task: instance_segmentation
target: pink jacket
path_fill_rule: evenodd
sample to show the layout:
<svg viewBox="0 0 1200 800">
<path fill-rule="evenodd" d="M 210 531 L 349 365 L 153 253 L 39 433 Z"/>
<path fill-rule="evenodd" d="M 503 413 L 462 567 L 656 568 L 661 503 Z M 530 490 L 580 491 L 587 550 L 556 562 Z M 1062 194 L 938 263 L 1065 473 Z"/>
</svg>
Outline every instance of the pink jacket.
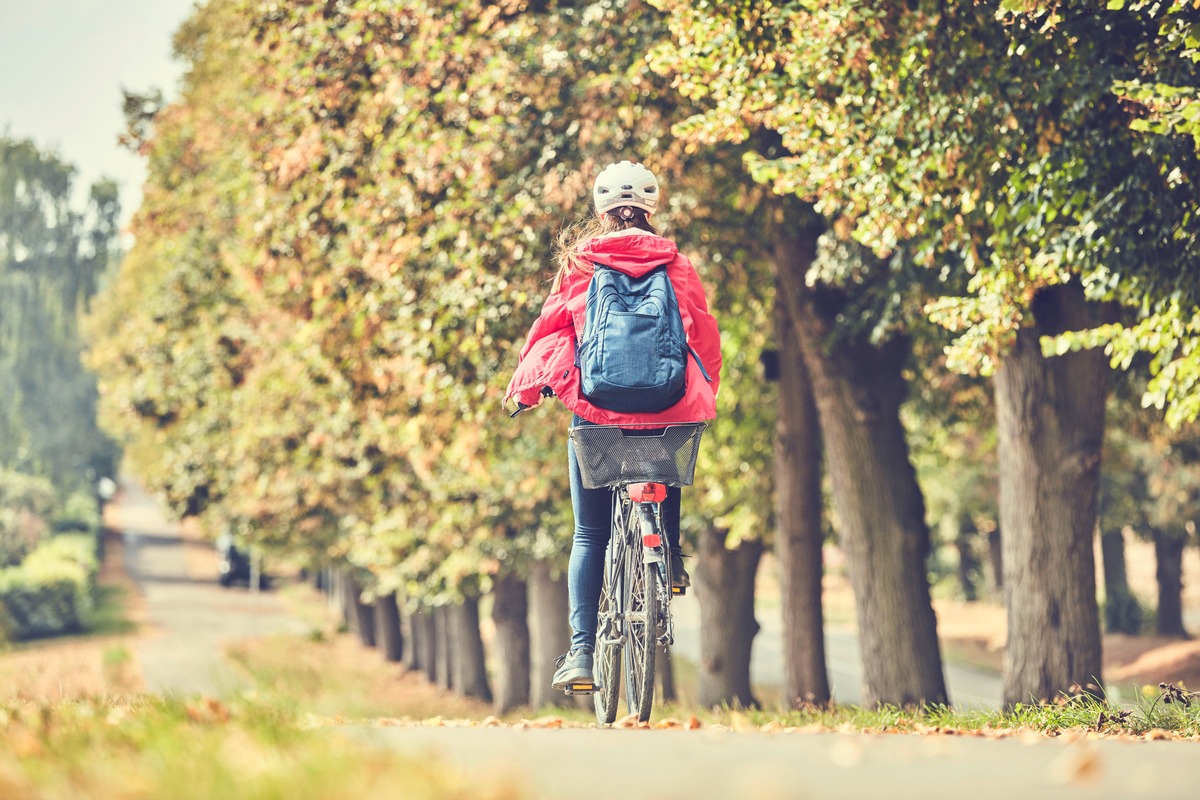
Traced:
<svg viewBox="0 0 1200 800">
<path fill-rule="evenodd" d="M 505 403 L 512 399 L 531 407 L 542 401 L 541 388 L 549 386 L 573 414 L 597 424 L 632 424 L 694 422 L 713 419 L 722 363 L 719 331 L 714 317 L 709 313 L 704 289 L 693 266 L 670 239 L 634 230 L 592 238 L 583 245 L 581 257 L 586 261 L 602 263 L 636 278 L 663 264 L 675 290 L 688 343 L 696 351 L 712 381 L 707 381 L 693 357 L 688 359 L 685 396 L 677 403 L 662 412 L 638 414 L 619 413 L 596 407 L 582 396 L 579 370 L 574 365 L 577 332 L 582 333 L 586 316 L 586 298 L 591 273 L 571 272 L 558 289 L 548 297 L 521 350 L 519 363 L 505 395 Z"/>
</svg>

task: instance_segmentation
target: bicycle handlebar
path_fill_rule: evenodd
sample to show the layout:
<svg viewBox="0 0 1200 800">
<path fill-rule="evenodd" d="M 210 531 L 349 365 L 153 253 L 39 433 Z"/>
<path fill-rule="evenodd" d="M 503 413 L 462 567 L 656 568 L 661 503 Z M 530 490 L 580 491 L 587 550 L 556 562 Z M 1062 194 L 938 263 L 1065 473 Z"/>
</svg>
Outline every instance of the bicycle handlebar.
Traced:
<svg viewBox="0 0 1200 800">
<path fill-rule="evenodd" d="M 510 418 L 514 418 L 524 411 L 532 407 L 517 400 L 517 409 L 509 415 Z M 543 398 L 548 398 L 556 396 L 554 390 L 549 386 L 543 386 L 540 393 Z"/>
</svg>

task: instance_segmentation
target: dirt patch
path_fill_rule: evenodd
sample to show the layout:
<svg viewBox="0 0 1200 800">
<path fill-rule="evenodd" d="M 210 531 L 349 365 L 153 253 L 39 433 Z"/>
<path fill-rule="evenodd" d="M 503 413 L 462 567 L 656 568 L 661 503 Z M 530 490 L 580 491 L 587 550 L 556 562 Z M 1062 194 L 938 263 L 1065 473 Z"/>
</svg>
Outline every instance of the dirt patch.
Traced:
<svg viewBox="0 0 1200 800">
<path fill-rule="evenodd" d="M 1132 636 L 1121 634 L 1108 634 L 1103 637 L 1103 666 L 1105 682 L 1125 687 L 1131 684 L 1156 686 L 1163 682 L 1195 688 L 1200 686 L 1200 640 L 1184 640 L 1155 636 Z M 1000 673 L 1003 664 L 1006 624 L 1003 607 L 986 603 L 964 604 L 949 604 L 937 603 L 939 633 L 948 659 Z"/>
<path fill-rule="evenodd" d="M 1166 682 L 1193 689 L 1200 688 L 1200 641 L 1171 639 L 1162 637 L 1135 637 L 1116 634 L 1105 637 L 1105 678 L 1110 682 L 1126 684 L 1155 685 Z"/>
</svg>

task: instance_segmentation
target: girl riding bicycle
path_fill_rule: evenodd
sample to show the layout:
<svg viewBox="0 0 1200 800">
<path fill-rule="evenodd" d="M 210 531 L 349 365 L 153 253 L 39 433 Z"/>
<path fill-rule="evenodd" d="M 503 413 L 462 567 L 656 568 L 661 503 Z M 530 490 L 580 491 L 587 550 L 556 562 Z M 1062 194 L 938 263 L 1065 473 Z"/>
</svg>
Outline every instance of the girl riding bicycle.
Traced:
<svg viewBox="0 0 1200 800">
<path fill-rule="evenodd" d="M 599 424 L 638 427 L 713 420 L 722 362 L 718 327 L 708 308 L 704 288 L 691 262 L 679 252 L 674 241 L 661 236 L 649 220 L 660 204 L 658 183 L 652 172 L 641 164 L 624 161 L 604 167 L 593 184 L 594 218 L 561 233 L 558 244 L 559 269 L 538 319 L 533 324 L 504 400 L 515 399 L 519 408 L 536 406 L 544 396 L 555 394 L 574 415 L 572 425 Z M 696 358 L 688 358 L 683 398 L 664 410 L 648 413 L 620 412 L 598 406 L 583 396 L 576 349 L 584 334 L 588 289 L 597 265 L 604 265 L 637 279 L 663 264 L 676 297 L 686 339 Z M 568 569 L 569 619 L 572 630 L 571 645 L 553 679 L 553 688 L 562 689 L 573 682 L 592 682 L 593 654 L 606 548 L 611 534 L 611 490 L 584 488 L 573 444 L 568 440 L 568 462 L 575 527 Z M 680 488 L 671 487 L 661 507 L 671 559 L 671 573 L 676 586 L 690 585 L 680 550 Z M 632 351 L 622 355 L 632 361 L 645 355 Z"/>
</svg>

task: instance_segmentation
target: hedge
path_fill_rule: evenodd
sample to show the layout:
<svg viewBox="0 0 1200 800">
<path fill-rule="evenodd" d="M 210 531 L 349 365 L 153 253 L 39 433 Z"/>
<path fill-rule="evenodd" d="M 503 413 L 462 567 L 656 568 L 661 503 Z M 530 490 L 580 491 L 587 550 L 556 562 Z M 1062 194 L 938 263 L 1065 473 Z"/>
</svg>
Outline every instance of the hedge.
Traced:
<svg viewBox="0 0 1200 800">
<path fill-rule="evenodd" d="M 78 531 L 98 534 L 102 526 L 102 517 L 99 503 L 94 495 L 89 491 L 83 490 L 72 493 L 60 507 L 51 514 L 50 519 L 55 530 L 62 532 Z"/>
<path fill-rule="evenodd" d="M 82 629 L 93 606 L 98 563 L 95 554 L 95 538 L 89 535 L 67 534 L 46 539 L 18 566 L 0 570 L 0 637 L 16 640 L 54 635 Z"/>
</svg>

